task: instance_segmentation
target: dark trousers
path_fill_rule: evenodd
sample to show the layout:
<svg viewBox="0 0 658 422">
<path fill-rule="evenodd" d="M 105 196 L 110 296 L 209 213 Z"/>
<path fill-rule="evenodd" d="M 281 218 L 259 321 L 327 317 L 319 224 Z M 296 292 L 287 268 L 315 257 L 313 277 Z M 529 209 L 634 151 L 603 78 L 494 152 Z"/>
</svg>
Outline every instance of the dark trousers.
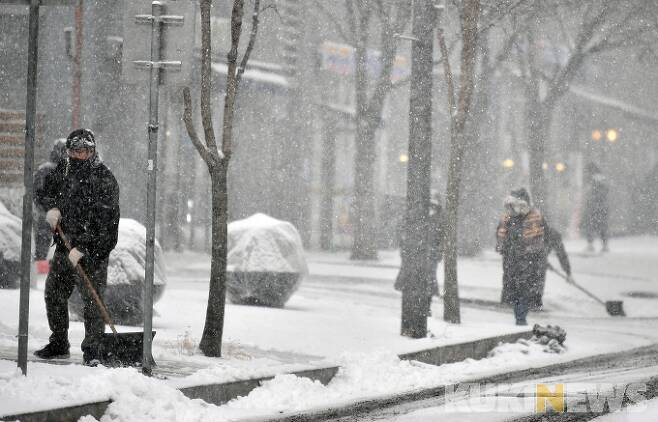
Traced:
<svg viewBox="0 0 658 422">
<path fill-rule="evenodd" d="M 515 318 L 517 323 L 526 323 L 527 314 L 532 302 L 536 298 L 537 288 L 540 284 L 544 266 L 545 255 L 542 253 L 532 253 L 519 256 L 511 257 L 508 262 L 509 266 L 506 269 L 510 291 L 510 296 L 514 309 Z"/>
<path fill-rule="evenodd" d="M 83 281 L 68 259 L 68 252 L 57 248 L 51 263 L 45 286 L 45 300 L 48 320 L 51 331 L 50 342 L 55 344 L 68 346 L 68 333 L 69 325 L 68 300 L 77 285 L 79 291 L 84 302 L 83 314 L 84 318 L 85 336 L 81 348 L 86 357 L 92 359 L 96 358 L 102 335 L 105 330 L 105 324 L 101 316 L 100 309 Z M 84 256 L 80 263 L 101 299 L 107 283 L 107 273 L 108 259 L 93 262 Z"/>
<path fill-rule="evenodd" d="M 49 248 L 51 244 L 52 238 L 52 232 L 50 226 L 46 221 L 44 216 L 39 215 L 35 225 L 35 255 L 34 257 L 35 261 L 44 260 L 47 258 Z"/>
<path fill-rule="evenodd" d="M 514 306 L 514 313 L 517 324 L 523 324 L 528 323 L 526 319 L 529 311 L 529 297 L 527 289 L 521 289 L 516 295 L 513 300 Z"/>
</svg>

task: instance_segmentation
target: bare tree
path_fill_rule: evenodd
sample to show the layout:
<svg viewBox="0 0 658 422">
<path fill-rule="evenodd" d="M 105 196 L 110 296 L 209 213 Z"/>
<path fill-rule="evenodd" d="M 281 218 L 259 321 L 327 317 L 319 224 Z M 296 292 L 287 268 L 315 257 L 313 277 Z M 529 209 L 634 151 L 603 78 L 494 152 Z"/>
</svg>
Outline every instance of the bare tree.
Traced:
<svg viewBox="0 0 658 422">
<path fill-rule="evenodd" d="M 491 236 L 492 227 L 485 222 L 494 220 L 498 216 L 496 194 L 498 185 L 496 177 L 491 177 L 499 170 L 496 161 L 491 159 L 499 145 L 495 136 L 497 123 L 494 118 L 492 105 L 497 104 L 493 93 L 498 79 L 496 74 L 505 64 L 517 43 L 520 35 L 520 25 L 515 23 L 519 15 L 524 12 L 526 0 L 481 0 L 482 9 L 477 39 L 475 84 L 471 106 L 465 129 L 465 144 L 469 147 L 464 150 L 463 162 L 469 169 L 462 174 L 461 184 L 463 187 L 459 200 L 458 253 L 473 256 L 480 252 Z"/>
<path fill-rule="evenodd" d="M 654 5 L 643 0 L 624 0 L 612 2 L 603 0 L 595 0 L 586 2 L 571 0 L 552 0 L 532 3 L 532 13 L 536 18 L 526 20 L 527 27 L 523 43 L 518 50 L 518 59 L 521 64 L 523 82 L 527 99 L 527 113 L 530 162 L 530 185 L 536 205 L 546 211 L 546 182 L 542 166 L 545 161 L 546 142 L 549 136 L 552 116 L 561 99 L 569 90 L 569 86 L 589 58 L 607 51 L 633 46 L 640 47 L 646 43 L 655 42 L 656 12 Z"/>
<path fill-rule="evenodd" d="M 200 101 L 201 119 L 204 132 L 205 144 L 201 142 L 196 130 L 192 114 L 192 101 L 189 87 L 185 87 L 183 91 L 184 109 L 183 120 L 191 140 L 208 168 L 211 181 L 212 203 L 212 227 L 211 266 L 208 303 L 203 334 L 199 347 L 206 356 L 221 357 L 226 288 L 228 196 L 227 189 L 227 171 L 232 152 L 232 134 L 235 103 L 243 73 L 255 44 L 259 21 L 260 0 L 254 0 L 251 31 L 245 52 L 238 66 L 238 49 L 241 37 L 244 9 L 244 0 L 234 0 L 231 18 L 231 46 L 227 56 L 228 69 L 224 102 L 221 149 L 217 146 L 212 120 L 211 97 L 211 27 L 210 23 L 212 0 L 200 0 L 201 20 L 201 74 Z"/>
<path fill-rule="evenodd" d="M 410 2 L 402 0 L 344 0 L 347 26 L 344 26 L 342 20 L 325 7 L 326 2 L 315 2 L 322 13 L 334 22 L 337 32 L 354 47 L 355 70 L 354 74 L 356 110 L 354 201 L 353 211 L 354 235 L 351 258 L 356 260 L 369 259 L 377 259 L 375 205 L 374 168 L 376 153 L 375 135 L 382 119 L 382 113 L 386 97 L 393 87 L 391 79 L 399 42 L 397 35 L 401 33 L 407 24 L 410 13 Z M 373 78 L 368 69 L 368 51 L 375 44 L 371 39 L 374 29 L 378 28 L 381 70 L 379 74 Z"/>
<path fill-rule="evenodd" d="M 428 299 L 429 285 L 433 277 L 430 273 L 430 241 L 435 240 L 430 238 L 429 206 L 430 202 L 432 123 L 432 103 L 433 31 L 435 24 L 435 13 L 432 0 L 415 0 L 412 27 L 412 45 L 409 113 L 409 160 L 407 168 L 407 200 L 404 229 L 401 247 L 401 266 L 398 278 L 402 293 L 401 334 L 414 338 L 421 338 L 427 336 L 427 319 L 430 303 Z"/>
<path fill-rule="evenodd" d="M 459 89 L 456 93 L 456 87 L 449 61 L 449 56 L 442 29 L 438 28 L 438 38 L 443 60 L 444 73 L 448 87 L 448 105 L 450 112 L 450 154 L 446 195 L 446 219 L 444 257 L 444 320 L 453 323 L 460 323 L 460 317 L 457 278 L 457 231 L 461 175 L 463 167 L 463 158 L 467 140 L 464 130 L 470 109 L 475 80 L 475 74 L 478 20 L 480 16 L 480 0 L 465 0 L 460 11 L 462 32 L 461 33 L 462 43 L 460 63 Z"/>
</svg>

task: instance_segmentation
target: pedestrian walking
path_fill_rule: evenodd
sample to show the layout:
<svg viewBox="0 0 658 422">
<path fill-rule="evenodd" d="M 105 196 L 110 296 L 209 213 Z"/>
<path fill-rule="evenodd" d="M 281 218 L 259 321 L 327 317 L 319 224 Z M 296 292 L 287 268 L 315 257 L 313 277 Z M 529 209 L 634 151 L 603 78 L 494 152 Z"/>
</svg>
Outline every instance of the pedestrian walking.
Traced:
<svg viewBox="0 0 658 422">
<path fill-rule="evenodd" d="M 438 264 L 441 262 L 443 255 L 444 217 L 441 205 L 438 200 L 437 195 L 434 195 L 430 201 L 427 237 L 428 245 L 428 259 L 430 280 L 426 290 L 428 304 L 427 309 L 428 316 L 431 315 L 431 304 L 432 296 L 439 296 L 439 287 L 437 277 Z M 401 270 L 397 276 L 394 286 L 395 290 L 402 291 L 403 284 L 407 275 Z M 402 260 L 404 261 L 405 248 L 401 245 L 404 240 L 404 228 L 400 229 L 400 251 Z"/>
<path fill-rule="evenodd" d="M 432 296 L 439 296 L 439 287 L 437 277 L 437 273 L 438 265 L 441 261 L 443 256 L 444 246 L 443 238 L 444 236 L 444 217 L 442 208 L 437 198 L 433 198 L 430 203 L 429 220 L 429 230 L 428 234 L 429 242 L 429 253 L 430 273 L 431 279 L 428 294 L 430 302 Z"/>
<path fill-rule="evenodd" d="M 35 221 L 34 228 L 35 248 L 34 259 L 36 266 L 37 272 L 44 274 L 48 272 L 49 266 L 47 259 L 48 252 L 51 244 L 52 236 L 52 231 L 46 219 L 46 214 L 48 210 L 43 208 L 35 198 Z M 58 163 L 66 158 L 66 138 L 55 139 L 48 160 L 40 165 L 34 173 L 34 191 L 43 191 L 46 178 L 57 166 Z"/>
<path fill-rule="evenodd" d="M 582 223 L 587 239 L 587 252 L 594 252 L 594 247 L 593 243 L 596 237 L 600 237 L 602 244 L 601 252 L 606 252 L 609 250 L 608 241 L 608 218 L 609 208 L 608 204 L 609 184 L 606 178 L 598 167 L 593 163 L 589 163 L 586 169 L 586 189 L 585 204 Z"/>
<path fill-rule="evenodd" d="M 46 280 L 45 299 L 48 322 L 52 333 L 47 345 L 34 353 L 41 358 L 48 359 L 68 357 L 70 345 L 68 338 L 69 319 L 68 312 L 68 300 L 77 285 L 84 302 L 83 312 L 85 335 L 81 345 L 84 364 L 91 365 L 98 363 L 101 357 L 100 344 L 105 327 L 100 311 L 91 294 L 77 274 L 75 268 L 79 263 L 101 298 L 107 282 L 107 270 L 109 254 L 117 243 L 120 212 L 119 205 L 119 187 L 113 174 L 102 161 L 96 150 L 96 142 L 93 132 L 87 129 L 76 129 L 68 136 L 65 143 L 67 158 L 59 162 L 53 171 L 46 176 L 44 184 L 35 193 L 38 205 L 47 211 L 46 220 L 54 233 L 59 226 L 70 243 L 72 248 L 69 252 L 63 240 L 58 234 L 54 234 L 56 249 L 50 264 L 50 270 Z"/>
<path fill-rule="evenodd" d="M 529 309 L 533 286 L 539 285 L 545 265 L 545 224 L 543 216 L 539 210 L 531 206 L 530 197 L 526 189 L 521 188 L 511 192 L 504 202 L 505 212 L 497 228 L 497 242 L 496 249 L 503 257 L 503 280 L 508 298 L 514 306 L 514 312 L 517 325 L 527 325 L 527 316 Z"/>
</svg>

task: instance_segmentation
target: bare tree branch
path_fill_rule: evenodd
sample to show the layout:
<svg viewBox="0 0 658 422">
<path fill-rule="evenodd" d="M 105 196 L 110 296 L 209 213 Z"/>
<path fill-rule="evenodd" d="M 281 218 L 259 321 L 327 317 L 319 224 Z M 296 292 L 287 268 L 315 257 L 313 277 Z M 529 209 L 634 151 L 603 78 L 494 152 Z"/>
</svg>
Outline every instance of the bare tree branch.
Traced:
<svg viewBox="0 0 658 422">
<path fill-rule="evenodd" d="M 255 45 L 259 22 L 260 4 L 260 0 L 254 0 L 254 9 L 252 17 L 252 25 L 249 39 L 247 47 L 239 67 L 238 66 L 236 77 L 236 86 L 240 84 L 242 77 L 246 69 L 247 63 Z"/>
<path fill-rule="evenodd" d="M 206 164 L 210 167 L 216 165 L 215 157 L 210 153 L 200 140 L 196 131 L 192 116 L 192 101 L 189 87 L 184 87 L 183 91 L 184 107 L 183 119 L 189 136 L 193 144 Z"/>
<path fill-rule="evenodd" d="M 395 64 L 398 40 L 394 35 L 400 33 L 406 25 L 410 15 L 410 7 L 403 5 L 398 10 L 394 22 L 382 23 L 381 41 L 382 45 L 382 69 L 381 74 L 374 89 L 372 97 L 368 107 L 368 112 L 373 112 L 381 107 L 386 96 L 393 86 L 391 79 L 392 70 Z"/>
<path fill-rule="evenodd" d="M 351 37 L 346 39 L 352 40 L 352 44 L 356 44 L 357 40 L 357 33 L 358 29 L 357 26 L 355 10 L 354 5 L 354 0 L 346 0 L 345 5 L 347 12 L 347 16 L 348 28 L 351 32 Z"/>
<path fill-rule="evenodd" d="M 347 32 L 351 28 L 346 29 L 340 24 L 341 20 L 328 10 L 325 6 L 325 0 L 314 0 L 314 8 L 316 8 L 332 22 L 335 29 L 343 41 L 349 43 L 353 42 L 354 36 L 353 32 L 351 38 Z"/>
<path fill-rule="evenodd" d="M 457 99 L 457 107 L 460 111 L 457 115 L 455 121 L 455 129 L 459 131 L 463 130 L 471 103 L 471 99 L 474 88 L 472 81 L 476 62 L 476 52 L 477 38 L 479 34 L 478 28 L 479 8 L 479 0 L 474 0 L 466 3 L 466 9 L 464 13 L 466 17 L 463 22 L 462 64 L 460 71 L 460 93 Z"/>
<path fill-rule="evenodd" d="M 437 28 L 437 37 L 440 50 L 441 51 L 444 74 L 448 91 L 447 96 L 450 120 L 452 129 L 456 108 L 455 87 L 450 64 L 448 58 L 448 51 L 443 33 L 443 29 L 439 26 Z"/>
<path fill-rule="evenodd" d="M 232 135 L 233 123 L 234 105 L 238 87 L 237 71 L 238 48 L 241 35 L 243 15 L 244 11 L 244 0 L 235 0 L 231 17 L 231 47 L 227 56 L 227 63 L 228 67 L 227 78 L 227 87 L 224 104 L 222 143 L 222 151 L 228 161 L 232 153 Z"/>
<path fill-rule="evenodd" d="M 201 20 L 202 46 L 206 46 L 201 50 L 201 90 L 200 97 L 202 122 L 207 149 L 214 155 L 219 155 L 218 151 L 213 126 L 210 94 L 211 92 L 211 62 L 210 21 L 212 2 L 211 0 L 202 0 L 200 4 Z"/>
</svg>

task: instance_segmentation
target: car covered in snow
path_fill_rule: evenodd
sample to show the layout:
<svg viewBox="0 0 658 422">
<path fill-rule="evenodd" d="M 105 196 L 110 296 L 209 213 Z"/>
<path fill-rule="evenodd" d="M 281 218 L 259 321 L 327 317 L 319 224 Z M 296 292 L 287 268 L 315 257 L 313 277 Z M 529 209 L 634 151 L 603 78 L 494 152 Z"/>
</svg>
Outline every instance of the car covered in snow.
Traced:
<svg viewBox="0 0 658 422">
<path fill-rule="evenodd" d="M 233 303 L 238 304 L 283 307 L 299 286 L 303 277 L 308 273 L 302 242 L 299 233 L 291 223 L 275 219 L 260 212 L 242 220 L 234 221 L 228 225 L 227 290 L 229 300 Z"/>
</svg>

